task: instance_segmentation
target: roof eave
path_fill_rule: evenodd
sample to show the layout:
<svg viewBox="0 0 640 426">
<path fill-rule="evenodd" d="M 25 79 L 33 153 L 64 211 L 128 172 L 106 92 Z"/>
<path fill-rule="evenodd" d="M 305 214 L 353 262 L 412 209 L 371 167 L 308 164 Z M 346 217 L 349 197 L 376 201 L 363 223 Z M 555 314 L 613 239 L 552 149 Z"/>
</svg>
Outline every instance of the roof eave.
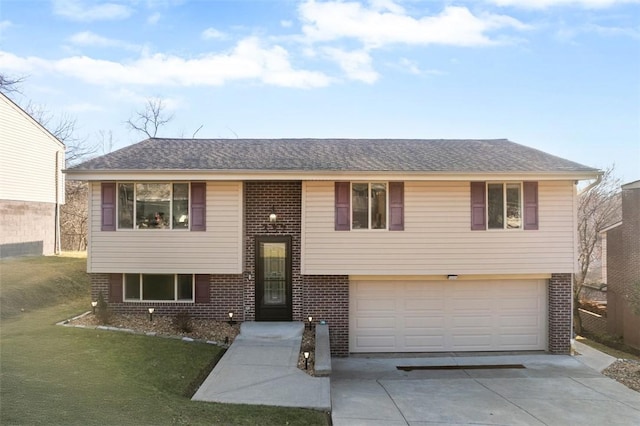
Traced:
<svg viewBox="0 0 640 426">
<path fill-rule="evenodd" d="M 272 180 L 320 180 L 333 181 L 337 179 L 346 180 L 374 180 L 378 179 L 392 180 L 397 179 L 421 181 L 436 181 L 440 180 L 455 181 L 484 180 L 523 180 L 527 179 L 540 180 L 587 180 L 594 179 L 603 172 L 598 170 L 572 171 L 506 171 L 502 172 L 488 171 L 461 172 L 451 171 L 381 171 L 310 170 L 187 170 L 183 169 L 175 170 L 164 169 L 156 170 L 94 170 L 68 169 L 64 171 L 69 179 L 74 180 L 99 181 L 112 180 L 237 180 L 243 181 Z"/>
</svg>

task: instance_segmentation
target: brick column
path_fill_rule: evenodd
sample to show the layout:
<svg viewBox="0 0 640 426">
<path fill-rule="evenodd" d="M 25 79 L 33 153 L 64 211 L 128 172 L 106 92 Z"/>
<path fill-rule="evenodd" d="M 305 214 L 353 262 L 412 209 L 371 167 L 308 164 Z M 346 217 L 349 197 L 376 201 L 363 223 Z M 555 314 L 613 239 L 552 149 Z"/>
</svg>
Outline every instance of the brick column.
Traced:
<svg viewBox="0 0 640 426">
<path fill-rule="evenodd" d="M 314 322 L 325 320 L 329 323 L 331 355 L 347 357 L 349 353 L 349 283 L 349 278 L 345 275 L 320 275 L 316 276 L 304 275 L 304 293 L 303 297 L 305 313 L 305 317 L 313 316 Z"/>
<path fill-rule="evenodd" d="M 562 273 L 558 274 L 553 274 L 549 280 L 548 295 L 548 352 L 556 354 L 564 354 L 570 352 L 570 341 L 572 334 L 572 274 L 568 273 Z"/>
</svg>

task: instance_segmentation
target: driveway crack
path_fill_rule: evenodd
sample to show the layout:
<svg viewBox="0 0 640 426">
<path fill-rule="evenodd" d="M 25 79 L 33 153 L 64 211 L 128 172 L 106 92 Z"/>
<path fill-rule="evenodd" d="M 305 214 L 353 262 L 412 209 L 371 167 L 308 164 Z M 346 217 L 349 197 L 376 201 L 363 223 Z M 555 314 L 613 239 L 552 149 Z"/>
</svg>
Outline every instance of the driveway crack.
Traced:
<svg viewBox="0 0 640 426">
<path fill-rule="evenodd" d="M 402 411 L 398 406 L 394 398 L 393 397 L 379 379 L 376 379 L 376 383 L 383 389 L 393 403 L 397 410 L 399 412 L 403 419 L 406 424 L 409 425 L 409 422 L 404 415 Z"/>
</svg>

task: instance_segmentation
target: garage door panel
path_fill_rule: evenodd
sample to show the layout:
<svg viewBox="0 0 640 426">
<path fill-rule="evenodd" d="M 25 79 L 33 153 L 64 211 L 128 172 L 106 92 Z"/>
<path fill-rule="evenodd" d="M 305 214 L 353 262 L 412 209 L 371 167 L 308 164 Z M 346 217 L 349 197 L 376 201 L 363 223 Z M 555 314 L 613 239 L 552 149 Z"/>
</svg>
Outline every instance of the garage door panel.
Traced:
<svg viewBox="0 0 640 426">
<path fill-rule="evenodd" d="M 404 349 L 408 351 L 415 349 L 415 351 L 427 351 L 422 348 L 428 348 L 432 350 L 432 351 L 436 351 L 444 345 L 444 339 L 442 335 L 435 335 L 433 336 L 425 335 L 423 336 L 409 336 L 405 337 L 404 342 Z"/>
<path fill-rule="evenodd" d="M 426 316 L 424 317 L 405 317 L 404 322 L 405 328 L 444 328 L 444 318 L 441 316 Z"/>
<path fill-rule="evenodd" d="M 357 338 L 357 344 L 360 349 L 360 352 L 394 352 L 397 346 L 396 341 L 394 337 L 361 336 Z"/>
<path fill-rule="evenodd" d="M 394 313 L 397 309 L 394 301 L 384 300 L 375 300 L 367 299 L 358 301 L 357 311 L 363 314 L 370 312 L 376 314 L 383 312 L 387 312 Z"/>
<path fill-rule="evenodd" d="M 454 351 L 526 350 L 546 349 L 546 280 L 440 281 L 376 281 L 352 281 L 350 292 L 350 351 L 355 352 L 421 352 Z"/>
<path fill-rule="evenodd" d="M 396 317 L 362 317 L 357 320 L 357 324 L 358 328 L 362 330 L 375 329 L 381 329 L 396 330 Z"/>
</svg>

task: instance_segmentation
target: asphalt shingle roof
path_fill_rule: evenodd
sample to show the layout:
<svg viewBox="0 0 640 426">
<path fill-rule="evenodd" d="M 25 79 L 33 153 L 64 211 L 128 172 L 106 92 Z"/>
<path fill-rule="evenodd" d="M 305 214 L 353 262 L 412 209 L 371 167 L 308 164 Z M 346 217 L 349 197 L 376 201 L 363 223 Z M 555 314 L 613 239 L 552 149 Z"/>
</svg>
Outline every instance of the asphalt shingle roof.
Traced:
<svg viewBox="0 0 640 426">
<path fill-rule="evenodd" d="M 233 170 L 254 171 L 337 171 L 456 172 L 466 173 L 481 172 L 595 172 L 596 169 L 554 156 L 504 139 L 488 140 L 344 139 L 177 139 L 151 138 L 85 162 L 70 169 L 79 171 L 138 170 L 210 170 L 229 171 Z"/>
</svg>

